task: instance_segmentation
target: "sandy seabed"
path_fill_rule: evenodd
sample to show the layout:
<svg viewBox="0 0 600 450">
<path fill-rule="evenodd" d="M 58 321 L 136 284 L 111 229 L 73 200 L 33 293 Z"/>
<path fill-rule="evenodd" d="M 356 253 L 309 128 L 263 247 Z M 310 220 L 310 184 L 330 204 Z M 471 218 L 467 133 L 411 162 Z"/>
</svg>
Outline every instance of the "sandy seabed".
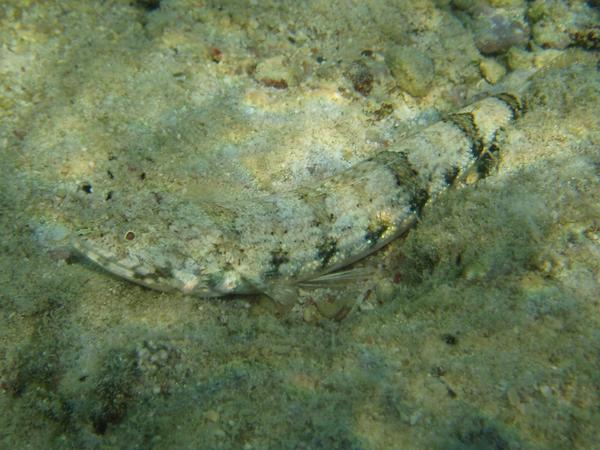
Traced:
<svg viewBox="0 0 600 450">
<path fill-rule="evenodd" d="M 69 448 L 418 449 L 594 449 L 600 441 L 600 88 L 597 2 L 455 1 L 286 2 L 264 1 L 10 1 L 0 8 L 0 448 L 54 449 Z M 293 310 L 283 310 L 264 296 L 205 299 L 151 291 L 110 276 L 68 251 L 70 233 L 127 233 L 128 219 L 144 220 L 147 200 L 168 191 L 187 201 L 238 200 L 315 183 L 366 158 L 489 92 L 497 92 L 523 71 L 536 72 L 523 94 L 528 111 L 504 132 L 498 166 L 485 180 L 453 190 L 426 208 L 415 230 L 362 263 L 378 270 L 372 278 L 340 287 L 302 291 Z M 96 196 L 108 206 L 96 209 L 81 207 L 87 196 Z"/>
</svg>

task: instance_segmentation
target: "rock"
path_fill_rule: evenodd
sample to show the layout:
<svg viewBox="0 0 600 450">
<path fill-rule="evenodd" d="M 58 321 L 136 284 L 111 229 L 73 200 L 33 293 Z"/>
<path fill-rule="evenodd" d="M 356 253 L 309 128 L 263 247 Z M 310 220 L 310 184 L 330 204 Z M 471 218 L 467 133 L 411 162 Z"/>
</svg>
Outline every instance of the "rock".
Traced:
<svg viewBox="0 0 600 450">
<path fill-rule="evenodd" d="M 435 71 L 433 61 L 426 54 L 415 48 L 402 46 L 394 46 L 387 51 L 385 55 L 387 65 L 396 80 L 401 88 L 414 97 L 422 97 L 426 95 L 434 77 Z"/>
<path fill-rule="evenodd" d="M 557 49 L 561 50 L 573 44 L 577 45 L 581 44 L 580 38 L 585 35 L 585 31 L 597 29 L 597 13 L 592 2 L 564 2 L 535 0 L 528 11 L 528 17 L 532 27 L 532 36 L 536 45 L 546 49 Z M 584 48 L 590 48 L 584 43 Z"/>
<path fill-rule="evenodd" d="M 503 53 L 515 45 L 523 45 L 527 43 L 529 39 L 529 28 L 525 23 L 518 19 L 511 17 L 508 12 L 502 9 L 483 8 L 474 16 L 473 29 L 475 36 L 475 43 L 478 49 L 484 54 L 496 54 Z"/>
<path fill-rule="evenodd" d="M 547 20 L 536 23 L 533 27 L 533 38 L 535 43 L 543 48 L 565 49 L 570 43 L 570 38 L 568 33 L 562 24 Z"/>
<path fill-rule="evenodd" d="M 352 63 L 347 71 L 346 75 L 352 83 L 355 90 L 365 96 L 369 95 L 373 87 L 373 83 L 374 79 L 367 65 L 363 62 L 359 60 Z"/>
<path fill-rule="evenodd" d="M 481 61 L 479 66 L 481 73 L 486 80 L 491 84 L 496 84 L 506 73 L 506 68 L 500 63 L 496 59 L 490 58 L 486 58 Z"/>
<path fill-rule="evenodd" d="M 534 54 L 528 51 L 522 49 L 516 48 L 511 48 L 506 55 L 506 60 L 508 67 L 512 70 L 525 69 L 529 69 L 533 67 L 534 63 Z"/>
</svg>

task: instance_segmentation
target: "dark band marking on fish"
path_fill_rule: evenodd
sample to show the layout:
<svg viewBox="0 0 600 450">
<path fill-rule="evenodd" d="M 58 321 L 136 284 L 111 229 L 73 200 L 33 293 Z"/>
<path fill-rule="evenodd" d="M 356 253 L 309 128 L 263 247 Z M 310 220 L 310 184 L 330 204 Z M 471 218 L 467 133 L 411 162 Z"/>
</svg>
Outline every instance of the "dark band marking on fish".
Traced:
<svg viewBox="0 0 600 450">
<path fill-rule="evenodd" d="M 154 206 L 155 210 L 147 230 L 135 230 L 140 239 L 128 241 L 110 233 L 97 240 L 83 238 L 75 240 L 74 247 L 98 265 L 118 276 L 151 288 L 165 291 L 176 290 L 201 296 L 214 296 L 263 292 L 279 299 L 290 298 L 290 289 L 322 279 L 335 279 L 335 272 L 377 250 L 413 227 L 424 206 L 435 199 L 469 171 L 476 170 L 480 177 L 489 173 L 500 149 L 499 131 L 523 113 L 523 105 L 516 95 L 505 93 L 483 99 L 435 124 L 313 187 L 304 187 L 295 191 L 258 198 L 254 201 L 223 205 L 204 203 L 190 205 L 164 195 L 162 201 Z"/>
</svg>

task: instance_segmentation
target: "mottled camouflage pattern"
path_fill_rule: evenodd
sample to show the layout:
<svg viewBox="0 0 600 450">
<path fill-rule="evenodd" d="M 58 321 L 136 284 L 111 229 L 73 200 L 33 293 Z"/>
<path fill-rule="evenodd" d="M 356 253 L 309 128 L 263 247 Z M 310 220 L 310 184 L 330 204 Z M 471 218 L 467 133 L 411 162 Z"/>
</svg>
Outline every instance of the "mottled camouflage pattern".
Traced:
<svg viewBox="0 0 600 450">
<path fill-rule="evenodd" d="M 521 114 L 520 102 L 515 95 L 502 94 L 479 101 L 458 112 L 316 186 L 233 204 L 196 203 L 192 205 L 167 197 L 152 207 L 147 218 L 129 220 L 130 236 L 106 235 L 96 240 L 80 239 L 73 244 L 77 250 L 113 274 L 154 289 L 180 291 L 201 296 L 216 296 L 262 292 L 282 300 L 289 296 L 294 287 L 345 267 L 380 248 L 412 227 L 425 204 L 433 200 L 452 184 L 480 178 L 488 173 L 498 150 L 498 132 Z"/>
</svg>

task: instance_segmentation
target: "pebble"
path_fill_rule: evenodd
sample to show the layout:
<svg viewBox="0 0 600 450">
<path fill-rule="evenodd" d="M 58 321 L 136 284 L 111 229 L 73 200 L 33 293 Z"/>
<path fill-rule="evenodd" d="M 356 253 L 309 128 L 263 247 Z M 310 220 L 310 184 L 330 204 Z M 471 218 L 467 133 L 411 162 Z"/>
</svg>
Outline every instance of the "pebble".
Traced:
<svg viewBox="0 0 600 450">
<path fill-rule="evenodd" d="M 486 58 L 481 61 L 479 66 L 482 76 L 491 84 L 495 84 L 499 82 L 506 73 L 506 68 L 500 63 L 496 59 L 490 58 Z"/>
<path fill-rule="evenodd" d="M 536 44 L 544 48 L 564 49 L 569 46 L 571 40 L 567 31 L 560 23 L 553 22 L 549 20 L 544 20 L 535 24 L 533 28 L 533 39 Z"/>
<path fill-rule="evenodd" d="M 398 45 L 391 48 L 385 53 L 386 63 L 392 74 L 402 89 L 414 97 L 422 97 L 426 95 L 433 80 L 435 72 L 434 64 L 431 58 L 419 50 L 411 47 L 402 46 Z"/>
<path fill-rule="evenodd" d="M 514 47 L 507 52 L 506 56 L 506 60 L 508 67 L 512 70 L 524 69 L 528 69 L 532 67 L 534 62 L 534 56 L 532 53 L 525 50 Z"/>
<path fill-rule="evenodd" d="M 373 87 L 373 83 L 374 79 L 368 67 L 364 62 L 360 61 L 354 61 L 350 66 L 346 74 L 351 81 L 355 90 L 365 96 L 369 95 Z"/>
<path fill-rule="evenodd" d="M 528 16 L 532 24 L 532 36 L 535 43 L 539 46 L 544 48 L 565 49 L 570 43 L 570 38 L 568 32 L 569 25 L 572 25 L 574 13 L 568 5 L 562 2 L 541 2 L 539 1 L 534 3 L 528 11 Z"/>
<path fill-rule="evenodd" d="M 512 47 L 526 44 L 529 39 L 529 29 L 526 24 L 514 18 L 508 16 L 508 13 L 501 9 L 483 8 L 474 16 L 473 29 L 475 36 L 475 43 L 477 47 L 482 53 L 487 55 L 503 53 Z"/>
</svg>

